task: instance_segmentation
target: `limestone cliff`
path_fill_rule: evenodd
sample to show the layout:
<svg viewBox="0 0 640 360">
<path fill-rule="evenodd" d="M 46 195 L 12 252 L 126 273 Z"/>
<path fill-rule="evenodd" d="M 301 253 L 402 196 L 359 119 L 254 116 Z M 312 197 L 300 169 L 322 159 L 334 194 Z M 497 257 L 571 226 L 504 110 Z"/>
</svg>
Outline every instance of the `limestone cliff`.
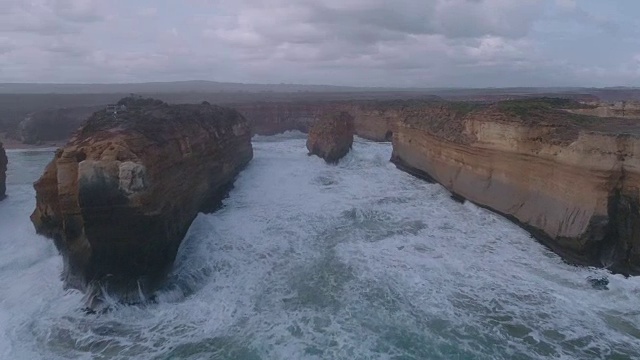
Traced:
<svg viewBox="0 0 640 360">
<path fill-rule="evenodd" d="M 310 155 L 316 155 L 322 158 L 328 163 L 336 163 L 350 151 L 353 143 L 354 132 L 353 117 L 349 114 L 345 112 L 331 114 L 325 114 L 319 120 L 314 123 L 309 132 L 306 145 Z"/>
<path fill-rule="evenodd" d="M 236 110 L 210 105 L 168 105 L 159 101 L 135 99 L 124 99 L 129 111 L 115 116 L 102 111 L 95 113 L 74 135 L 65 147 L 59 149 L 42 176 L 35 184 L 37 203 L 32 219 L 37 232 L 53 239 L 64 260 L 64 278 L 66 286 L 94 293 L 101 286 L 125 301 L 134 301 L 139 292 L 147 294 L 156 288 L 170 269 L 182 239 L 198 212 L 215 209 L 238 173 L 253 158 L 249 123 Z"/>
<path fill-rule="evenodd" d="M 462 107 L 454 104 L 444 104 L 409 111 L 398 124 L 394 134 L 392 159 L 401 169 L 438 182 L 457 195 L 502 214 L 520 224 L 537 238 L 571 262 L 578 264 L 604 266 L 622 274 L 640 274 L 640 126 L 628 120 L 593 118 L 570 114 L 539 103 L 507 102 L 489 106 Z"/>
<path fill-rule="evenodd" d="M 250 121 L 254 134 L 261 135 L 272 135 L 295 130 L 307 133 L 314 122 L 323 114 L 330 111 L 335 105 L 329 102 L 310 103 L 302 102 L 266 103 L 244 104 L 234 106 L 242 115 Z"/>
<path fill-rule="evenodd" d="M 0 200 L 4 199 L 6 196 L 6 174 L 8 161 L 5 150 L 2 143 L 0 141 Z"/>
<path fill-rule="evenodd" d="M 325 114 L 331 114 L 345 111 L 351 114 L 354 119 L 355 134 L 363 138 L 375 141 L 391 141 L 394 121 L 399 117 L 399 110 L 404 104 L 408 104 L 413 101 L 341 101 L 325 102 L 320 101 L 316 102 L 297 102 L 275 103 L 243 104 L 233 106 L 252 123 L 254 133 L 260 135 L 272 135 L 292 130 L 296 130 L 307 133 L 313 124 Z"/>
</svg>

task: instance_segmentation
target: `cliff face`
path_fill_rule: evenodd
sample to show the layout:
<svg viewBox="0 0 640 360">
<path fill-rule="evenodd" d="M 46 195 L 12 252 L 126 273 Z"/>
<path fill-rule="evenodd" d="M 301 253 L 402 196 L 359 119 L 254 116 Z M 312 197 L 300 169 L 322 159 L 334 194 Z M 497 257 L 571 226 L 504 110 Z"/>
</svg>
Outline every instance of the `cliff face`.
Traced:
<svg viewBox="0 0 640 360">
<path fill-rule="evenodd" d="M 353 104 L 345 107 L 345 110 L 349 112 L 354 118 L 354 126 L 357 135 L 363 138 L 374 141 L 391 141 L 393 133 L 395 130 L 395 124 L 402 118 L 402 108 L 397 105 L 404 102 L 386 102 L 378 103 L 368 102 L 370 103 Z"/>
<path fill-rule="evenodd" d="M 115 117 L 103 111 L 95 113 L 74 135 L 65 147 L 59 150 L 41 177 L 35 184 L 37 203 L 31 219 L 38 233 L 53 239 L 64 260 L 64 279 L 67 286 L 99 295 L 99 286 L 105 286 L 110 293 L 118 295 L 125 301 L 134 301 L 140 291 L 146 294 L 152 291 L 160 284 L 171 267 L 182 239 L 198 212 L 215 210 L 238 173 L 253 158 L 249 123 L 236 110 L 208 105 L 167 105 L 156 101 L 128 100 L 130 110 Z"/>
<path fill-rule="evenodd" d="M 291 102 L 289 103 L 262 103 L 238 105 L 234 106 L 252 125 L 253 133 L 259 135 L 272 135 L 295 130 L 307 133 L 315 121 L 325 113 L 329 112 L 336 108 L 335 104 L 331 103 L 303 103 Z"/>
<path fill-rule="evenodd" d="M 233 106 L 252 123 L 254 133 L 260 135 L 272 135 L 291 130 L 296 130 L 307 133 L 313 124 L 325 114 L 333 114 L 341 112 L 347 112 L 352 115 L 354 119 L 355 133 L 360 137 L 375 141 L 390 141 L 393 131 L 393 125 L 399 115 L 397 103 L 405 103 L 401 101 L 343 101 L 339 102 L 313 102 L 303 103 L 299 102 L 247 104 Z"/>
<path fill-rule="evenodd" d="M 353 117 L 346 112 L 331 114 L 325 114 L 310 128 L 306 145 L 310 155 L 316 155 L 322 158 L 328 163 L 336 163 L 349 152 L 352 147 L 354 134 L 354 130 Z"/>
<path fill-rule="evenodd" d="M 537 238 L 568 260 L 574 263 L 610 267 L 613 271 L 625 274 L 640 274 L 640 126 L 617 119 L 594 119 L 547 108 L 523 109 L 508 103 L 472 109 L 458 109 L 450 105 L 414 111 L 397 124 L 397 130 L 394 134 L 392 160 L 402 169 L 441 184 L 454 193 L 473 202 L 496 211 L 519 223 Z"/>
<path fill-rule="evenodd" d="M 8 161 L 5 150 L 2 143 L 0 141 L 0 200 L 4 199 L 6 196 L 6 174 Z"/>
<path fill-rule="evenodd" d="M 21 141 L 26 144 L 37 144 L 48 141 L 55 141 L 63 139 L 68 139 L 71 135 L 90 115 L 104 107 L 102 106 L 94 106 L 92 107 L 83 107 L 73 108 L 53 109 L 41 111 L 29 114 L 18 126 L 18 136 Z"/>
</svg>

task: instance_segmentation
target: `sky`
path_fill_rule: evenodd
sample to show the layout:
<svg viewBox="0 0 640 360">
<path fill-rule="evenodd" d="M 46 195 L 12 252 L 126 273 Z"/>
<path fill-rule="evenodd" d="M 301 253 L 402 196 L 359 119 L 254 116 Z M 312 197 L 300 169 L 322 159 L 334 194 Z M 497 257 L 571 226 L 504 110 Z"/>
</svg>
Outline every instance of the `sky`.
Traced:
<svg viewBox="0 0 640 360">
<path fill-rule="evenodd" d="M 640 86 L 640 0 L 0 0 L 0 82 L 79 83 L 110 83 L 197 80 L 254 83 L 280 83 L 410 87 L 609 86 Z"/>
</svg>

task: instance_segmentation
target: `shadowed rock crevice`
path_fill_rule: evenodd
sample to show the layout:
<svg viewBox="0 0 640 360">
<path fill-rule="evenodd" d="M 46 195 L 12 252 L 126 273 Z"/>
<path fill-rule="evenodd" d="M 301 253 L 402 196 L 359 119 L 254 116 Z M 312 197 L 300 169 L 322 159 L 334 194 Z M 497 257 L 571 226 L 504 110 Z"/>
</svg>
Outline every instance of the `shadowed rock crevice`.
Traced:
<svg viewBox="0 0 640 360">
<path fill-rule="evenodd" d="M 5 150 L 2 143 L 0 141 L 0 200 L 4 199 L 6 196 L 6 176 L 8 161 Z"/>
<path fill-rule="evenodd" d="M 125 302 L 135 302 L 140 294 L 148 295 L 163 282 L 174 261 L 179 246 L 197 212 L 215 210 L 228 191 L 235 177 L 253 157 L 249 123 L 235 110 L 205 104 L 171 106 L 155 100 L 126 99 L 128 112 L 116 115 L 101 111 L 94 114 L 76 133 L 66 146 L 58 151 L 40 179 L 35 184 L 37 203 L 32 219 L 38 233 L 52 238 L 64 259 L 63 277 L 67 287 L 93 292 L 99 297 L 103 288 Z"/>
<path fill-rule="evenodd" d="M 608 209 L 609 221 L 606 235 L 599 253 L 601 263 L 605 266 L 610 267 L 613 271 L 627 275 L 634 274 L 640 274 L 640 233 L 640 195 L 637 188 L 629 188 L 626 186 L 626 170 L 622 168 L 620 179 L 617 186 L 612 192 L 609 198 L 609 205 Z"/>
</svg>

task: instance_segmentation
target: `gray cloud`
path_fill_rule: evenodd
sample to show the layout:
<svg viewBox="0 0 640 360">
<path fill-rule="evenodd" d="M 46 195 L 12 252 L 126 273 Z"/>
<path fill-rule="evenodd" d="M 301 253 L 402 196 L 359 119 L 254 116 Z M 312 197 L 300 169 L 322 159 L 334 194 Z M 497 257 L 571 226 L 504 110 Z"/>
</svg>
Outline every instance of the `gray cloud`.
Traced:
<svg viewBox="0 0 640 360">
<path fill-rule="evenodd" d="M 42 35 L 52 35 L 78 33 L 81 29 L 78 24 L 100 21 L 104 19 L 104 15 L 101 11 L 103 7 L 97 0 L 33 0 L 29 1 L 17 0 L 3 0 L 3 5 L 0 14 L 0 32 L 30 32 Z"/>
<path fill-rule="evenodd" d="M 106 9 L 101 6 L 99 1 L 93 0 L 53 0 L 48 2 L 48 4 L 56 15 L 62 19 L 72 22 L 89 23 L 104 20 L 106 15 Z"/>
<path fill-rule="evenodd" d="M 96 0 L 2 0 L 4 6 L 0 7 L 0 81 L 114 82 L 207 79 L 224 81 L 322 83 L 385 86 L 490 86 L 555 84 L 564 81 L 567 85 L 638 81 L 638 50 L 624 48 L 622 35 L 637 31 L 620 25 L 618 19 L 602 15 L 593 6 L 609 6 L 602 2 L 566 0 L 201 0 L 136 1 L 116 0 L 107 2 Z M 617 59 L 583 57 L 591 44 L 580 37 L 583 31 L 595 30 L 599 46 L 616 50 Z M 575 44 L 575 49 L 566 49 L 565 44 Z"/>
<path fill-rule="evenodd" d="M 585 10 L 576 0 L 556 0 L 559 10 L 557 17 L 560 21 L 570 20 L 588 26 L 594 26 L 602 31 L 608 32 L 614 34 L 621 29 L 619 25 L 612 19 L 604 15 L 590 12 Z"/>
</svg>

